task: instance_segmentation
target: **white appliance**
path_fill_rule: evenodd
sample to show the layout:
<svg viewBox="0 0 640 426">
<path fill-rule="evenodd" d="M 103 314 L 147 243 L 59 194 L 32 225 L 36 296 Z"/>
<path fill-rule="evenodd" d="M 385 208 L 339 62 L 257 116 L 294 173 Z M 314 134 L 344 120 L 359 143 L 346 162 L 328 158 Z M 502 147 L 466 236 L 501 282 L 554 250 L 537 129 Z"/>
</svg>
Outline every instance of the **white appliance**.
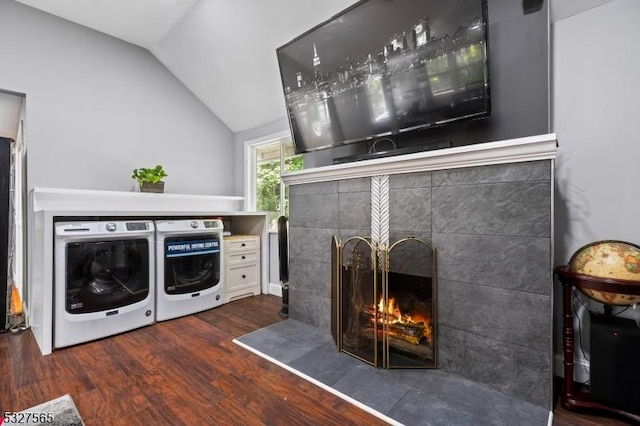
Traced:
<svg viewBox="0 0 640 426">
<path fill-rule="evenodd" d="M 223 283 L 222 252 L 223 222 L 217 219 L 188 219 L 186 220 L 173 220 L 155 221 L 156 233 L 156 321 L 162 321 L 187 315 L 217 307 L 223 303 Z"/>
<path fill-rule="evenodd" d="M 102 221 L 55 222 L 54 259 L 54 311 L 53 348 L 60 348 L 105 337 L 154 323 L 154 289 L 155 281 L 153 244 L 154 240 L 154 226 L 152 221 L 137 220 L 127 221 Z"/>
</svg>

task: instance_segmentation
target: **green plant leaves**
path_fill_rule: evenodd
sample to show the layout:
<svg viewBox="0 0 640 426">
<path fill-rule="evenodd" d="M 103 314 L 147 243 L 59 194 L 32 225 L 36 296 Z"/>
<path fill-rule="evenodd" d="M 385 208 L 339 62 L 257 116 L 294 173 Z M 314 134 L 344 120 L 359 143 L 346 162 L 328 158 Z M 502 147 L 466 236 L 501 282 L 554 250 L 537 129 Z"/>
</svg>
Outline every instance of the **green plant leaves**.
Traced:
<svg viewBox="0 0 640 426">
<path fill-rule="evenodd" d="M 138 168 L 133 170 L 132 174 L 132 178 L 138 180 L 139 184 L 146 183 L 157 183 L 162 181 L 164 177 L 166 177 L 169 175 L 164 170 L 162 165 L 157 165 L 153 168 Z"/>
</svg>

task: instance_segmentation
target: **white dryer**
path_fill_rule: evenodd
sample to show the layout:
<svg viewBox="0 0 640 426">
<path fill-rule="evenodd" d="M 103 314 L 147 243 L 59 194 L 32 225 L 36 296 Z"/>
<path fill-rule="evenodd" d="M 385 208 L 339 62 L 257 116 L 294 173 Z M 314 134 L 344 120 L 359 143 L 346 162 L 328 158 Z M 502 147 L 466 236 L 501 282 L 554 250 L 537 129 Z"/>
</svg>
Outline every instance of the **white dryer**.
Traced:
<svg viewBox="0 0 640 426">
<path fill-rule="evenodd" d="M 216 219 L 188 219 L 186 220 L 171 220 L 155 221 L 156 233 L 156 321 L 162 321 L 187 315 L 217 307 L 222 304 L 223 287 L 222 248 L 223 222 Z"/>
<path fill-rule="evenodd" d="M 95 221 L 59 222 L 55 223 L 54 262 L 54 317 L 53 348 L 60 348 L 124 332 L 154 323 L 154 228 L 153 221 Z"/>
</svg>

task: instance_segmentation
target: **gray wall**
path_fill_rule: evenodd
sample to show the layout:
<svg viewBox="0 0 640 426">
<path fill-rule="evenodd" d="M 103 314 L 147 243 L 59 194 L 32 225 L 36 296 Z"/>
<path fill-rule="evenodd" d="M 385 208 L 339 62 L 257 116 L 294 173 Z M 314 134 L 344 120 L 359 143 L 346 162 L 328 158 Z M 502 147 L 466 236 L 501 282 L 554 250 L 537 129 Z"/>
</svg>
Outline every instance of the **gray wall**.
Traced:
<svg viewBox="0 0 640 426">
<path fill-rule="evenodd" d="M 566 264 L 577 249 L 588 243 L 605 239 L 617 239 L 640 244 L 640 227 L 635 225 L 640 206 L 637 194 L 640 122 L 638 118 L 640 93 L 638 81 L 640 33 L 637 23 L 640 12 L 640 2 L 632 0 L 617 0 L 553 24 L 553 60 L 554 96 L 553 127 L 559 142 L 558 155 L 556 163 L 555 236 L 555 264 Z M 578 348 L 576 375 L 580 380 L 587 380 L 588 363 Z M 556 313 L 557 359 L 561 353 L 561 318 L 559 308 Z M 640 321 L 640 310 L 629 309 L 623 315 Z M 575 326 L 588 327 L 588 316 Z M 591 304 L 593 309 L 602 310 L 601 304 Z M 588 355 L 589 349 L 586 341 L 582 347 Z"/>
<path fill-rule="evenodd" d="M 439 367 L 485 384 L 505 393 L 551 409 L 551 268 L 552 190 L 550 161 L 535 162 L 390 176 L 390 228 L 392 241 L 408 235 L 420 236 L 432 242 L 438 253 L 438 349 Z M 351 235 L 370 235 L 370 184 L 368 178 L 290 186 L 290 317 L 328 330 L 330 326 L 330 251 L 332 235 L 338 235 L 344 240 Z"/>
<path fill-rule="evenodd" d="M 640 33 L 637 28 L 637 19 L 640 15 L 640 2 L 629 0 L 618 0 L 555 23 L 554 28 L 554 127 L 559 143 L 556 176 L 557 190 L 556 194 L 557 230 L 556 237 L 557 261 L 564 264 L 580 246 L 601 239 L 621 239 L 640 244 L 640 227 L 632 225 L 640 208 L 640 200 L 632 195 L 637 191 L 637 170 L 640 157 L 638 106 L 640 86 L 637 82 L 640 56 L 635 53 L 640 42 Z"/>
<path fill-rule="evenodd" d="M 0 69 L 0 88 L 26 94 L 27 104 L 25 133 L 28 147 L 28 186 L 129 191 L 136 186 L 130 176 L 133 169 L 162 163 L 170 175 L 166 180 L 166 191 L 174 193 L 233 195 L 233 136 L 231 131 L 146 50 L 10 0 L 0 0 L 0 51 L 5 62 Z"/>
</svg>

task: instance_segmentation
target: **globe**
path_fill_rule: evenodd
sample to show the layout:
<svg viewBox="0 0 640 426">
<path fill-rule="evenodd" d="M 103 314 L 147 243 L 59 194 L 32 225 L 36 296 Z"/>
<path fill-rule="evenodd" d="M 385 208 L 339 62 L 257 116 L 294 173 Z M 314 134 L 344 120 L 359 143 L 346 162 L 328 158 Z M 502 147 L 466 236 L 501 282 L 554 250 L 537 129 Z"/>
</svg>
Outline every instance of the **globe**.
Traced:
<svg viewBox="0 0 640 426">
<path fill-rule="evenodd" d="M 569 269 L 576 273 L 601 278 L 609 278 L 619 280 L 636 281 L 628 284 L 640 286 L 640 246 L 628 242 L 612 240 L 604 240 L 585 245 L 576 251 L 569 262 Z M 640 303 L 640 295 L 635 295 L 600 291 L 586 288 L 580 289 L 588 296 L 602 303 L 613 305 L 629 305 Z"/>
</svg>

